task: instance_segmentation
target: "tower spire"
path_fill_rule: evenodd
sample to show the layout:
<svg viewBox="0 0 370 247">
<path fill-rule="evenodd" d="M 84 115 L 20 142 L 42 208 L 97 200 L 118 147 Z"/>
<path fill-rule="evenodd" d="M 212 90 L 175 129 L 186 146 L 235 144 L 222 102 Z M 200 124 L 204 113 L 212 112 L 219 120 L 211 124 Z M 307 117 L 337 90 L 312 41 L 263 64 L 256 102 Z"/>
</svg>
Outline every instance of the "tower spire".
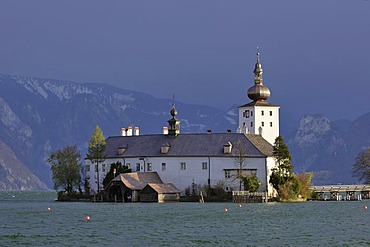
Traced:
<svg viewBox="0 0 370 247">
<path fill-rule="evenodd" d="M 168 119 L 169 127 L 169 135 L 173 136 L 177 136 L 180 132 L 180 121 L 176 118 L 177 112 L 175 105 L 175 97 L 173 93 L 172 108 L 170 112 L 170 113 L 172 117 L 169 121 Z"/>
<path fill-rule="evenodd" d="M 263 101 L 269 98 L 270 96 L 270 90 L 266 87 L 263 84 L 263 80 L 262 76 L 263 72 L 262 66 L 260 60 L 260 56 L 259 47 L 257 47 L 257 58 L 256 65 L 255 63 L 253 74 L 254 72 L 254 84 L 253 86 L 249 88 L 247 93 L 248 97 L 254 101 Z"/>
</svg>

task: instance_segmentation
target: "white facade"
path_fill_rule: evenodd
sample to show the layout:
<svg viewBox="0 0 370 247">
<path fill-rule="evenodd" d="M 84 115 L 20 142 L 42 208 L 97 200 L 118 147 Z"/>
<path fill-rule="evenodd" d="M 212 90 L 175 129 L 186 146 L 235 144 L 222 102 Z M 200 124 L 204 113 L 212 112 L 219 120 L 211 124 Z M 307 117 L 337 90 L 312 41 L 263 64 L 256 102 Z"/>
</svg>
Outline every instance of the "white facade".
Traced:
<svg viewBox="0 0 370 247">
<path fill-rule="evenodd" d="M 239 123 L 238 132 L 242 133 L 257 134 L 261 135 L 266 140 L 272 145 L 274 145 L 275 140 L 279 135 L 279 106 L 269 104 L 258 106 L 258 104 L 247 104 L 247 105 L 239 107 Z"/>
<path fill-rule="evenodd" d="M 100 190 L 103 189 L 102 181 L 108 172 L 112 163 L 120 162 L 124 165 L 130 166 L 133 172 L 141 172 L 156 171 L 164 183 L 173 183 L 184 194 L 186 189 L 192 190 L 194 185 L 198 191 L 203 187 L 210 185 L 213 187 L 221 183 L 226 191 L 239 190 L 239 181 L 236 177 L 237 170 L 239 169 L 239 165 L 235 157 L 149 157 L 141 158 L 117 158 L 107 159 L 99 165 L 99 170 Z M 256 174 L 260 184 L 260 191 L 272 193 L 273 191 L 271 184 L 268 183 L 271 172 L 271 168 L 275 165 L 274 159 L 270 157 L 265 158 L 247 158 L 243 163 L 242 171 L 244 175 Z M 90 160 L 85 160 L 86 170 L 86 176 L 89 180 L 90 186 L 93 194 L 97 192 L 97 178 L 96 165 L 92 164 Z"/>
</svg>

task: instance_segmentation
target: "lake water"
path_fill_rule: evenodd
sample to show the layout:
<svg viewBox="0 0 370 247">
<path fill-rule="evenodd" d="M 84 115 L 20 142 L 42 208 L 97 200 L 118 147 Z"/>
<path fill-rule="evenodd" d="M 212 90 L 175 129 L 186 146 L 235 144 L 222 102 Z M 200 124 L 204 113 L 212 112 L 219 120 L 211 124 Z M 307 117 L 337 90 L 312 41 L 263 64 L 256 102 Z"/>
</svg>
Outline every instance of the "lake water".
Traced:
<svg viewBox="0 0 370 247">
<path fill-rule="evenodd" d="M 152 203 L 148 204 L 140 203 L 93 203 L 85 202 L 77 203 L 55 202 L 56 192 L 0 192 L 0 246 L 182 246 L 370 246 L 370 201 L 348 202 L 349 201 L 328 202 L 280 203 L 248 204 L 222 203 L 168 203 L 162 204 Z M 90 217 L 89 221 L 84 220 L 86 215 Z"/>
</svg>

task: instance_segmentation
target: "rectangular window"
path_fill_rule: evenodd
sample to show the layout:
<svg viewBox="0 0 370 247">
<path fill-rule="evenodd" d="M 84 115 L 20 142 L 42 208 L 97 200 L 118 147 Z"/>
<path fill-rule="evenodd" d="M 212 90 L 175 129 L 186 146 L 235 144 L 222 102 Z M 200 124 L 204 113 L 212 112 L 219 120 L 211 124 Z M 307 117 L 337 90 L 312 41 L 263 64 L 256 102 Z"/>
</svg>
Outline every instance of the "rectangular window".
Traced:
<svg viewBox="0 0 370 247">
<path fill-rule="evenodd" d="M 230 170 L 225 170 L 225 178 L 230 178 L 231 177 Z"/>
<path fill-rule="evenodd" d="M 185 162 L 181 162 L 180 165 L 180 169 L 182 170 L 186 170 L 186 163 Z"/>
<path fill-rule="evenodd" d="M 147 166 L 147 171 L 152 171 L 152 163 L 148 163 Z"/>
<path fill-rule="evenodd" d="M 247 111 L 244 111 L 243 115 L 245 116 L 243 117 L 249 118 L 249 110 L 245 110 Z"/>
<path fill-rule="evenodd" d="M 263 117 L 264 115 L 264 111 L 262 109 L 261 114 Z"/>
<path fill-rule="evenodd" d="M 264 122 L 261 122 L 261 126 L 264 127 Z"/>
<path fill-rule="evenodd" d="M 257 169 L 247 169 L 246 171 L 246 175 L 256 175 L 257 177 Z"/>
<path fill-rule="evenodd" d="M 270 116 L 272 116 L 272 111 L 270 111 Z"/>
<path fill-rule="evenodd" d="M 251 125 L 252 128 L 253 126 L 253 122 L 252 121 L 250 125 Z"/>
<path fill-rule="evenodd" d="M 161 166 L 162 171 L 166 170 L 166 163 L 162 163 Z"/>
<path fill-rule="evenodd" d="M 140 163 L 136 163 L 136 171 L 140 171 Z"/>
<path fill-rule="evenodd" d="M 86 165 L 86 172 L 90 172 L 90 165 Z"/>
<path fill-rule="evenodd" d="M 270 123 L 270 127 L 274 126 L 273 125 L 271 121 Z"/>
<path fill-rule="evenodd" d="M 207 162 L 202 162 L 202 168 L 203 170 L 207 170 L 207 164 L 208 166 Z"/>
<path fill-rule="evenodd" d="M 253 116 L 253 111 L 251 111 L 250 114 L 250 116 Z"/>
</svg>

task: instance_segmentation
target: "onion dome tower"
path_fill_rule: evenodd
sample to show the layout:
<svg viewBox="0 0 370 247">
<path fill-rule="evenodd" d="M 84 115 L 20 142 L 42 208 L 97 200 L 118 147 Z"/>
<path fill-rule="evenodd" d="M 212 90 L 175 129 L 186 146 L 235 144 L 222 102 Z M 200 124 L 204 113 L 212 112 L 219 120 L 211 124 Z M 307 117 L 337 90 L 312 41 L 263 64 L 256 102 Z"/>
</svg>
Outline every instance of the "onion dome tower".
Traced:
<svg viewBox="0 0 370 247">
<path fill-rule="evenodd" d="M 177 111 L 175 107 L 175 98 L 173 95 L 173 99 L 172 108 L 170 112 L 170 113 L 172 117 L 169 121 L 168 119 L 169 126 L 168 135 L 173 136 L 177 136 L 180 132 L 180 121 L 176 118 L 177 114 Z"/>
<path fill-rule="evenodd" d="M 239 125 L 236 131 L 240 133 L 251 134 L 256 134 L 260 135 L 272 145 L 273 145 L 277 136 L 279 136 L 279 110 L 280 106 L 272 104 L 266 101 L 271 95 L 269 88 L 263 85 L 263 71 L 262 66 L 260 60 L 260 54 L 257 49 L 257 60 L 254 67 L 254 85 L 248 89 L 247 95 L 252 102 L 243 105 L 239 107 Z"/>
<path fill-rule="evenodd" d="M 250 99 L 254 101 L 263 101 L 267 100 L 270 96 L 270 90 L 266 87 L 263 84 L 263 79 L 262 77 L 263 71 L 261 63 L 260 64 L 259 52 L 257 52 L 257 60 L 254 69 L 253 74 L 254 72 L 254 85 L 248 89 L 247 94 Z"/>
</svg>

